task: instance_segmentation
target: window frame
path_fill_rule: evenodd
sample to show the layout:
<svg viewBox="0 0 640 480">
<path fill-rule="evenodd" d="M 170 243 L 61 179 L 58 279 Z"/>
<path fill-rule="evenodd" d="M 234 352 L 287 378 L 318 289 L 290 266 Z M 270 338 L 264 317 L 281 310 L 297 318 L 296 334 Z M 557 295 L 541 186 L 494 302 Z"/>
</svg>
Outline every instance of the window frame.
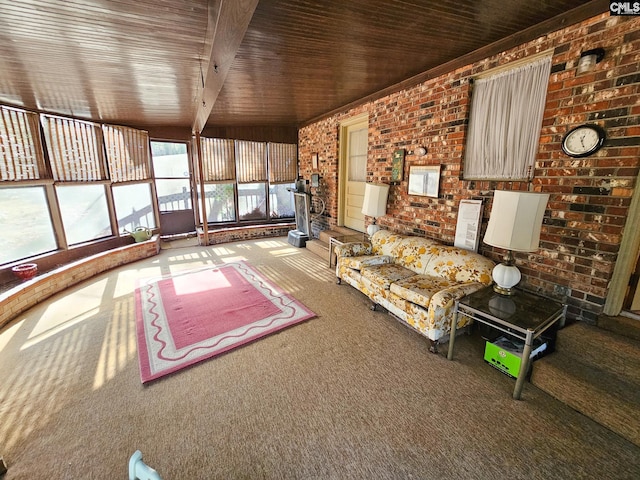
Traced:
<svg viewBox="0 0 640 480">
<path fill-rule="evenodd" d="M 547 51 L 539 54 L 486 72 L 476 78 L 472 90 L 468 126 L 466 132 L 465 152 L 462 163 L 463 180 L 516 181 L 528 181 L 533 178 L 551 70 L 552 52 Z M 533 88 L 523 88 L 523 83 L 527 83 Z M 518 101 L 505 101 L 510 97 L 518 99 Z M 503 128 L 495 128 L 498 124 Z M 526 92 L 526 99 L 522 92 Z"/>
</svg>

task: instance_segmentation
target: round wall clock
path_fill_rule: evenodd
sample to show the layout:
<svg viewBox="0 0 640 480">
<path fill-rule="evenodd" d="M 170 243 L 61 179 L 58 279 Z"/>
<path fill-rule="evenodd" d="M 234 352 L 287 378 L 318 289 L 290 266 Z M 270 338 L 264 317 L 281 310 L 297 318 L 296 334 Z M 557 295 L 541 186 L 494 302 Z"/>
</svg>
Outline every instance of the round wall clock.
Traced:
<svg viewBox="0 0 640 480">
<path fill-rule="evenodd" d="M 589 124 L 579 126 L 572 129 L 565 135 L 562 141 L 562 150 L 568 155 L 572 157 L 586 157 L 598 151 L 603 145 L 606 135 L 604 129 L 597 125 Z"/>
</svg>

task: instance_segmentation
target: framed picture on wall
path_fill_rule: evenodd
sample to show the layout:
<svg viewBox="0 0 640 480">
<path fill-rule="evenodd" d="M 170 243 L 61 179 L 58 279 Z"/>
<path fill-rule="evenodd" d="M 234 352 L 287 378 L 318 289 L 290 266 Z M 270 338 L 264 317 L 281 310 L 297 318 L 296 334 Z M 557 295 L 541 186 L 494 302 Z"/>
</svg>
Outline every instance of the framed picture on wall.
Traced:
<svg viewBox="0 0 640 480">
<path fill-rule="evenodd" d="M 397 183 L 403 180 L 404 167 L 405 151 L 404 149 L 398 149 L 393 152 L 392 160 L 391 183 Z"/>
<path fill-rule="evenodd" d="M 436 166 L 411 166 L 409 172 L 408 193 L 411 195 L 416 195 L 432 197 L 438 197 L 439 190 L 440 170 L 440 165 Z"/>
</svg>

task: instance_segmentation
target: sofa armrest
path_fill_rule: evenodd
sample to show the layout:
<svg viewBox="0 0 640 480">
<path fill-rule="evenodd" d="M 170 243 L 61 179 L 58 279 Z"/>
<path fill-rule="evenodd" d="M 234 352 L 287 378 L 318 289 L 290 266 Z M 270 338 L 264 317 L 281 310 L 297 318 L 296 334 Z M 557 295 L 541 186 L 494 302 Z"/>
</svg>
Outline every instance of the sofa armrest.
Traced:
<svg viewBox="0 0 640 480">
<path fill-rule="evenodd" d="M 450 325 L 453 317 L 455 301 L 469 294 L 486 287 L 486 285 L 478 282 L 470 282 L 449 287 L 434 294 L 429 303 L 428 316 L 430 326 L 438 328 L 448 333 L 450 330 Z M 465 315 L 458 318 L 457 326 L 461 328 L 471 322 Z"/>
<path fill-rule="evenodd" d="M 354 242 L 352 243 L 346 243 L 339 245 L 335 246 L 334 251 L 337 257 L 349 257 L 365 255 L 372 255 L 372 248 L 370 243 L 362 242 Z"/>
</svg>

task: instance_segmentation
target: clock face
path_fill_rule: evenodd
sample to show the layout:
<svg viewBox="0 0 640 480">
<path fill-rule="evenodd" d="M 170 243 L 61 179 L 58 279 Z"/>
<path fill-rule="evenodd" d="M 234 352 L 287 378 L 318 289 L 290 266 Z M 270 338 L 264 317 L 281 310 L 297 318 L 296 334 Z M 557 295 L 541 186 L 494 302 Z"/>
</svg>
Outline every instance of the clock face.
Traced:
<svg viewBox="0 0 640 480">
<path fill-rule="evenodd" d="M 562 142 L 562 149 L 567 155 L 575 157 L 582 157 L 590 155 L 602 147 L 605 137 L 605 133 L 603 129 L 596 125 L 585 125 L 574 128 L 566 134 Z"/>
</svg>

